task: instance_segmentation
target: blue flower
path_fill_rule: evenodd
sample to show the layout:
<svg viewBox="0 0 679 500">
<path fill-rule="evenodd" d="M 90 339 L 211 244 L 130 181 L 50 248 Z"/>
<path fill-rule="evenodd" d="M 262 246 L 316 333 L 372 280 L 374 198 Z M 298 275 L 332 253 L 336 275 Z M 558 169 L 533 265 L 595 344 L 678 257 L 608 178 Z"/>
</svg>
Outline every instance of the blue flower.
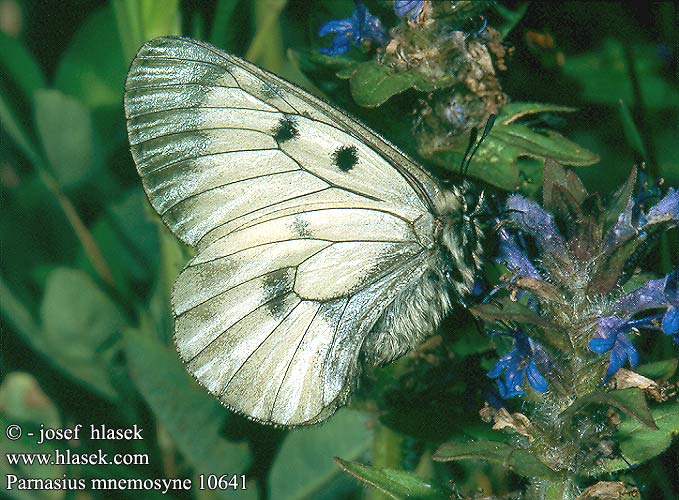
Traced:
<svg viewBox="0 0 679 500">
<path fill-rule="evenodd" d="M 649 199 L 660 197 L 660 183 L 657 181 L 649 187 L 644 182 L 645 175 L 642 170 L 641 185 L 636 197 L 630 196 L 627 202 L 625 210 L 619 215 L 615 225 L 611 230 L 606 241 L 606 247 L 610 248 L 623 242 L 635 235 L 641 233 L 650 225 L 663 222 L 671 222 L 669 228 L 679 224 L 679 191 L 669 187 L 667 194 L 654 206 L 644 213 L 643 206 Z"/>
<path fill-rule="evenodd" d="M 679 344 L 679 308 L 675 307 L 669 307 L 667 311 L 664 316 L 662 323 L 662 329 L 665 335 L 671 335 L 675 344 Z"/>
<path fill-rule="evenodd" d="M 617 311 L 623 311 L 628 317 L 632 315 L 647 309 L 661 308 L 670 306 L 679 307 L 679 294 L 677 291 L 677 282 L 679 275 L 679 267 L 661 279 L 650 280 L 644 285 L 619 299 L 612 307 Z"/>
<path fill-rule="evenodd" d="M 646 215 L 647 223 L 661 222 L 669 220 L 676 222 L 679 222 L 679 191 L 670 187 L 667 193 L 655 206 L 650 209 Z"/>
<path fill-rule="evenodd" d="M 367 41 L 374 41 L 381 45 L 384 43 L 385 36 L 385 31 L 378 17 L 371 15 L 362 2 L 356 2 L 356 7 L 351 18 L 342 19 L 329 21 L 322 26 L 319 31 L 319 36 L 323 37 L 330 34 L 335 34 L 331 46 L 318 49 L 321 53 L 332 56 L 348 53 L 351 43 L 358 46 Z"/>
<path fill-rule="evenodd" d="M 628 359 L 631 367 L 635 367 L 639 360 L 639 355 L 627 335 L 631 330 L 641 325 L 634 322 L 619 318 L 615 316 L 601 317 L 598 322 L 597 333 L 599 336 L 589 341 L 589 348 L 594 352 L 601 354 L 611 351 L 609 367 L 604 378 L 604 383 L 623 366 Z"/>
<path fill-rule="evenodd" d="M 536 343 L 521 330 L 514 331 L 515 344 L 513 348 L 498 361 L 494 369 L 487 373 L 488 377 L 496 379 L 500 394 L 503 398 L 507 399 L 524 394 L 522 387 L 524 378 L 527 378 L 531 387 L 542 394 L 548 390 L 546 378 L 539 372 L 538 363 L 546 365 L 546 355 L 540 345 Z M 504 377 L 500 378 L 503 373 Z"/>
<path fill-rule="evenodd" d="M 498 232 L 499 240 L 499 256 L 497 261 L 505 264 L 508 269 L 516 275 L 530 277 L 541 280 L 542 277 L 524 250 L 516 240 L 514 236 L 509 233 L 504 227 L 500 227 Z"/>
<path fill-rule="evenodd" d="M 394 0 L 394 10 L 397 16 L 402 18 L 407 17 L 411 20 L 415 20 L 419 15 L 424 5 L 424 0 Z"/>
<path fill-rule="evenodd" d="M 649 281 L 641 287 L 634 291 L 625 295 L 613 304 L 612 309 L 616 311 L 616 315 L 598 317 L 596 337 L 589 342 L 590 349 L 599 354 L 611 351 L 610 362 L 604 381 L 607 381 L 628 359 L 631 366 L 635 366 L 639 358 L 636 350 L 629 339 L 628 334 L 641 328 L 654 329 L 659 329 L 657 322 L 661 321 L 660 328 L 664 334 L 672 336 L 674 343 L 679 343 L 679 267 L 663 278 Z M 631 319 L 633 315 L 649 309 L 666 309 L 661 313 L 635 320 Z"/>
<path fill-rule="evenodd" d="M 566 243 L 557 228 L 551 214 L 541 207 L 534 201 L 528 199 L 520 195 L 515 195 L 510 196 L 507 202 L 507 208 L 510 215 L 510 219 L 523 231 L 533 236 L 544 252 L 561 257 L 567 255 Z"/>
</svg>

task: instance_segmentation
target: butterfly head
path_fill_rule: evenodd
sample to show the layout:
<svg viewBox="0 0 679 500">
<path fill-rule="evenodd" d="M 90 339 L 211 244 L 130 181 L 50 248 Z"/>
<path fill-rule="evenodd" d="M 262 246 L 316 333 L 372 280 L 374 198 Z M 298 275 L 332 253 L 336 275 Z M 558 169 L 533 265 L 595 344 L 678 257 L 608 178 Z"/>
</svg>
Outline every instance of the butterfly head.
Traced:
<svg viewBox="0 0 679 500">
<path fill-rule="evenodd" d="M 469 295 L 474 285 L 478 272 L 482 265 L 482 247 L 483 231 L 482 216 L 485 210 L 485 194 L 470 182 L 465 180 L 460 186 L 454 186 L 449 190 L 445 190 L 439 207 L 439 220 L 441 224 L 438 241 L 441 246 L 441 254 L 443 274 L 446 279 L 460 298 Z"/>
</svg>

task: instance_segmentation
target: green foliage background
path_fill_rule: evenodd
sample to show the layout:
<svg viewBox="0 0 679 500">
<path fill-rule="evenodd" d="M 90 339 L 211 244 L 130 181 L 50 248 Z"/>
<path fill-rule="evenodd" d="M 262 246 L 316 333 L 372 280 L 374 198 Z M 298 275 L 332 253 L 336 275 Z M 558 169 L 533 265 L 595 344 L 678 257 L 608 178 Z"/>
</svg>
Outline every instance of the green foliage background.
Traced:
<svg viewBox="0 0 679 500">
<path fill-rule="evenodd" d="M 128 150 L 122 104 L 123 85 L 129 63 L 142 42 L 160 34 L 184 34 L 213 42 L 326 97 L 359 116 L 409 152 L 414 152 L 409 120 L 402 119 L 416 97 L 413 89 L 390 99 L 384 106 L 368 109 L 356 105 L 347 82 L 336 78 L 334 67 L 308 64 L 310 52 L 326 42 L 314 36 L 322 22 L 350 15 L 352 2 L 263 0 L 255 1 L 71 0 L 56 2 L 1 0 L 0 47 L 0 177 L 1 215 L 0 306 L 2 321 L 0 424 L 19 423 L 26 429 L 96 423 L 116 427 L 143 426 L 144 441 L 60 443 L 39 447 L 29 440 L 0 440 L 0 472 L 27 477 L 195 478 L 199 474 L 248 474 L 247 492 L 172 492 L 163 498 L 304 498 L 347 499 L 369 495 L 331 459 L 388 464 L 446 484 L 453 480 L 462 492 L 505 492 L 520 487 L 515 477 L 489 465 L 435 464 L 428 458 L 442 441 L 493 436 L 476 415 L 492 383 L 483 376 L 494 360 L 489 340 L 480 336 L 462 311 L 442 328 L 443 345 L 370 375 L 354 408 L 342 410 L 324 426 L 290 431 L 259 426 L 226 411 L 186 374 L 172 346 L 168 296 L 174 278 L 188 256 L 148 207 Z M 625 180 L 633 163 L 646 159 L 651 177 L 664 176 L 668 185 L 679 186 L 679 103 L 677 6 L 670 2 L 643 6 L 631 3 L 533 3 L 507 40 L 516 50 L 501 78 L 504 90 L 515 101 L 536 101 L 577 108 L 567 115 L 541 115 L 564 135 L 601 156 L 598 164 L 577 169 L 591 191 L 610 192 Z M 48 451 L 56 446 L 86 453 L 100 447 L 107 453 L 147 453 L 149 465 L 25 467 L 13 470 L 4 459 L 4 452 Z M 644 498 L 673 499 L 679 490 L 679 449 L 676 443 L 651 462 L 627 474 L 641 487 Z M 677 234 L 666 236 L 659 252 L 648 257 L 645 267 L 663 273 L 679 263 Z M 678 355 L 670 344 L 644 337 L 638 340 L 646 362 Z M 163 496 L 153 492 L 94 492 L 77 498 L 154 498 Z M 9 492 L 9 498 L 76 498 L 75 492 Z M 551 34 L 557 46 L 547 51 L 526 42 L 529 31 Z M 375 2 L 375 11 L 388 15 L 389 7 Z M 382 410 L 378 418 L 369 410 L 375 401 Z M 391 445 L 403 450 L 396 463 Z"/>
</svg>

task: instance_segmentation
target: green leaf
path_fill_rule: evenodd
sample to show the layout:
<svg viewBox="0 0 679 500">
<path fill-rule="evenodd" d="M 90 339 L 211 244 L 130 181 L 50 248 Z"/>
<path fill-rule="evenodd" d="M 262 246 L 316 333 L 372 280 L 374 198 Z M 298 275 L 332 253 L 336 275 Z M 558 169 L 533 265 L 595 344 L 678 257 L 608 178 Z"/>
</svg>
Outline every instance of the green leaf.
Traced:
<svg viewBox="0 0 679 500">
<path fill-rule="evenodd" d="M 608 208 L 606 216 L 606 226 L 612 228 L 617 221 L 619 216 L 625 211 L 636 183 L 637 177 L 637 171 L 636 166 L 633 166 L 625 183 L 617 189 Z"/>
<path fill-rule="evenodd" d="M 0 31 L 0 68 L 4 74 L 8 76 L 22 91 L 26 99 L 30 100 L 35 90 L 46 86 L 46 80 L 40 68 L 32 55 L 23 45 L 20 41 Z"/>
<path fill-rule="evenodd" d="M 657 456 L 669 447 L 672 442 L 673 436 L 679 435 L 679 399 L 651 408 L 653 419 L 657 425 L 657 430 L 652 430 L 636 420 L 627 419 L 621 423 L 615 436 L 616 440 L 619 444 L 621 455 L 631 464 L 641 464 Z M 617 459 L 604 462 L 605 471 L 614 472 L 629 469 L 629 465 L 623 459 Z M 600 474 L 602 469 L 598 468 L 590 474 Z"/>
<path fill-rule="evenodd" d="M 507 125 L 528 115 L 549 112 L 573 112 L 577 111 L 577 108 L 546 103 L 532 102 L 510 102 L 503 107 L 498 117 L 498 123 Z"/>
<path fill-rule="evenodd" d="M 10 465 L 5 457 L 9 453 L 48 453 L 54 450 L 50 445 L 37 445 L 38 435 L 40 423 L 51 428 L 59 428 L 61 424 L 58 411 L 54 404 L 43 392 L 35 379 L 29 374 L 16 372 L 7 373 L 0 388 L 0 428 L 5 432 L 9 425 L 20 425 L 23 435 L 17 440 L 10 440 L 3 436 L 0 440 L 0 453 L 4 459 L 0 461 L 0 473 L 6 486 L 8 480 L 7 475 L 12 474 L 22 478 L 50 478 L 61 477 L 65 472 L 65 465 L 41 465 L 36 462 L 30 466 L 22 465 Z M 15 483 L 13 489 L 3 488 L 6 498 L 17 500 L 62 500 L 65 496 L 65 490 L 20 490 Z M 30 431 L 34 436 L 27 436 Z"/>
<path fill-rule="evenodd" d="M 5 281 L 4 276 L 0 276 L 0 313 L 3 319 L 12 325 L 12 326 L 25 342 L 32 346 L 39 340 L 41 334 L 39 326 L 35 322 L 28 307 L 14 294 Z"/>
<path fill-rule="evenodd" d="M 284 55 L 283 48 L 283 37 L 281 25 L 281 13 L 287 4 L 287 0 L 271 0 L 265 3 L 257 2 L 252 3 L 253 10 L 255 21 L 255 33 L 246 53 L 245 58 L 274 72 L 280 72 L 282 68 L 282 63 Z"/>
<path fill-rule="evenodd" d="M 124 57 L 130 61 L 143 43 L 158 36 L 181 35 L 181 12 L 178 0 L 146 0 L 142 1 L 134 0 L 114 0 L 112 4 L 123 49 Z"/>
<path fill-rule="evenodd" d="M 2 278 L 0 278 L 0 311 L 4 319 L 9 322 L 25 342 L 46 361 L 72 378 L 83 386 L 96 391 L 101 395 L 113 400 L 116 396 L 107 380 L 103 380 L 102 385 L 92 386 L 92 380 L 97 385 L 99 378 L 95 373 L 95 378 L 91 380 L 91 374 L 86 361 L 83 367 L 80 363 L 64 356 L 60 349 L 53 349 L 50 343 L 46 341 L 45 336 L 33 319 L 28 309 L 9 288 Z M 80 312 L 75 310 L 74 314 Z"/>
<path fill-rule="evenodd" d="M 345 409 L 338 412 L 323 425 L 293 430 L 288 434 L 279 451 L 270 473 L 270 497 L 279 500 L 286 500 L 316 498 L 333 479 L 341 473 L 333 461 L 333 456 L 343 456 L 350 460 L 360 459 L 367 451 L 371 442 L 371 435 L 367 428 L 366 416 L 361 413 Z"/>
<path fill-rule="evenodd" d="M 402 499 L 441 500 L 450 499 L 449 495 L 439 488 L 427 482 L 408 472 L 397 470 L 381 468 L 374 468 L 357 463 L 343 460 L 335 456 L 336 461 L 344 471 L 359 480 L 377 489 L 392 498 L 398 500 Z"/>
<path fill-rule="evenodd" d="M 345 77 L 350 75 L 350 87 L 353 98 L 359 105 L 367 107 L 375 107 L 381 105 L 393 96 L 414 87 L 419 90 L 435 88 L 423 80 L 419 74 L 412 72 L 396 72 L 388 67 L 370 60 L 352 67 L 350 72 L 337 73 Z"/>
<path fill-rule="evenodd" d="M 237 25 L 239 17 L 234 14 L 240 0 L 218 0 L 216 5 L 210 37 L 210 42 L 228 51 L 234 51 L 236 48 L 234 44 L 237 31 L 235 28 Z"/>
<path fill-rule="evenodd" d="M 563 335 L 554 334 L 558 325 L 537 314 L 531 309 L 522 303 L 511 300 L 509 297 L 503 297 L 496 303 L 480 304 L 469 309 L 476 316 L 487 321 L 510 322 L 516 322 L 522 324 L 536 325 L 542 328 L 534 329 L 531 334 L 534 338 L 544 344 L 553 346 L 558 350 L 565 350 L 569 348 L 567 337 Z M 552 287 L 549 284 L 540 280 L 531 280 L 538 285 L 542 284 L 546 287 Z"/>
<path fill-rule="evenodd" d="M 35 144 L 33 139 L 29 134 L 25 126 L 25 121 L 13 107 L 7 97 L 4 93 L 4 89 L 0 85 L 0 124 L 3 130 L 15 143 L 18 148 L 36 168 L 42 168 L 44 161 Z"/>
<path fill-rule="evenodd" d="M 110 205 L 107 211 L 95 224 L 92 229 L 92 234 L 99 245 L 103 256 L 111 271 L 118 290 L 133 292 L 133 288 L 140 283 L 147 283 L 151 281 L 156 270 L 156 262 L 159 254 L 158 233 L 156 225 L 151 219 L 146 209 L 147 201 L 141 190 L 133 187 L 121 199 Z M 85 253 L 81 250 L 78 261 L 84 268 L 88 263 Z"/>
<path fill-rule="evenodd" d="M 623 100 L 619 100 L 620 117 L 627 142 L 632 148 L 635 151 L 639 154 L 644 161 L 648 161 L 648 155 L 640 133 L 634 122 L 632 115 L 628 106 Z"/>
<path fill-rule="evenodd" d="M 494 9 L 504 18 L 504 23 L 501 24 L 495 27 L 501 34 L 503 40 L 507 36 L 522 19 L 528 7 L 528 2 L 523 2 L 517 5 L 519 6 L 513 11 L 507 8 L 498 3 L 494 5 Z"/>
<path fill-rule="evenodd" d="M 560 477 L 557 473 L 544 464 L 529 450 L 517 449 L 505 443 L 496 441 L 474 441 L 472 442 L 449 442 L 440 446 L 433 456 L 433 460 L 441 462 L 465 460 L 480 460 L 501 465 L 522 476 L 529 477 L 538 477 L 548 479 L 554 479 Z"/>
<path fill-rule="evenodd" d="M 97 140 L 92 122 L 91 116 L 87 108 L 76 99 L 65 95 L 57 90 L 42 89 L 35 92 L 35 119 L 40 138 L 48 160 L 57 178 L 64 187 L 70 187 L 78 184 L 94 173 L 100 165 Z"/>
<path fill-rule="evenodd" d="M 542 164 L 547 158 L 551 158 L 561 164 L 580 166 L 590 165 L 600 160 L 597 155 L 573 142 L 556 132 L 548 130 L 543 134 L 533 130 L 522 124 L 516 123 L 505 124 L 497 123 L 478 150 L 471 164 L 468 174 L 505 190 L 516 190 L 520 188 L 534 192 L 542 185 Z M 453 147 L 445 146 L 427 146 L 420 148 L 419 153 L 424 157 L 450 170 L 457 170 L 464 152 L 462 145 Z M 525 164 L 520 161 L 525 158 L 538 159 L 537 163 Z"/>
<path fill-rule="evenodd" d="M 616 390 L 605 392 L 593 392 L 579 398 L 566 410 L 562 413 L 562 417 L 566 422 L 570 422 L 575 415 L 584 408 L 590 405 L 603 405 L 615 407 L 632 417 L 650 429 L 658 429 L 646 401 L 642 390 L 635 388 L 627 388 L 629 389 Z"/>
<path fill-rule="evenodd" d="M 582 98 L 589 102 L 616 105 L 621 100 L 630 107 L 635 105 L 633 88 L 627 59 L 622 43 L 610 38 L 605 40 L 600 48 L 589 52 L 566 57 L 562 69 L 565 76 L 575 79 L 580 86 Z M 631 59 L 634 63 L 644 107 L 655 109 L 666 109 L 679 107 L 679 88 L 663 75 L 663 64 L 653 43 L 642 44 L 638 43 L 631 47 Z"/>
<path fill-rule="evenodd" d="M 481 335 L 475 327 L 470 326 L 466 329 L 456 331 L 454 340 L 448 342 L 447 347 L 457 356 L 464 357 L 483 353 L 494 349 L 494 345 L 489 335 Z"/>
<path fill-rule="evenodd" d="M 674 376 L 677 371 L 679 360 L 678 358 L 671 358 L 671 359 L 654 362 L 641 365 L 635 368 L 634 371 L 646 377 L 656 380 L 667 380 Z"/>
<path fill-rule="evenodd" d="M 114 303 L 92 280 L 84 271 L 66 268 L 56 268 L 48 275 L 40 313 L 42 322 L 43 335 L 41 339 L 46 350 L 61 369 L 109 399 L 115 399 L 118 395 L 109 380 L 108 368 L 110 359 L 115 353 L 115 344 L 126 323 L 124 318 Z"/>
<path fill-rule="evenodd" d="M 132 379 L 158 421 L 166 430 L 178 448 L 198 473 L 235 474 L 245 473 L 249 466 L 250 456 L 246 445 L 233 443 L 220 436 L 220 430 L 226 421 L 233 416 L 203 389 L 194 382 L 186 371 L 175 350 L 162 344 L 146 332 L 138 330 L 127 330 L 124 334 L 124 344 Z M 224 491 L 222 496 L 229 496 Z"/>
<path fill-rule="evenodd" d="M 584 166 L 596 163 L 600 159 L 597 155 L 569 140 L 558 133 L 550 130 L 545 130 L 545 134 L 537 132 L 522 124 L 514 123 L 509 125 L 498 125 L 494 128 L 489 137 L 496 143 L 499 151 L 505 158 L 509 156 L 515 158 L 522 155 L 541 159 L 550 158 L 561 164 L 577 166 Z"/>
<path fill-rule="evenodd" d="M 112 6 L 108 5 L 98 10 L 89 17 L 74 36 L 60 61 L 56 71 L 55 87 L 64 93 L 76 97 L 89 108 L 110 107 L 121 109 L 124 84 L 130 61 L 123 54 Z"/>
</svg>

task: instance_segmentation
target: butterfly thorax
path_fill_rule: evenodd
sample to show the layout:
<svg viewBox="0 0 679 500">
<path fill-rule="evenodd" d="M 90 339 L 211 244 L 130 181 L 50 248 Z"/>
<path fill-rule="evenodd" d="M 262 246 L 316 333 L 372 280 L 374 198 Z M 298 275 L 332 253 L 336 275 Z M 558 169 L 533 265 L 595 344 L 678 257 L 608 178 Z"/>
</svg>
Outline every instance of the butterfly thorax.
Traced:
<svg viewBox="0 0 679 500">
<path fill-rule="evenodd" d="M 453 288 L 457 296 L 461 298 L 469 294 L 474 284 L 477 273 L 482 264 L 482 246 L 483 232 L 479 217 L 484 208 L 484 193 L 468 181 L 464 181 L 461 186 L 453 186 L 450 190 L 446 189 L 441 191 L 437 206 L 438 219 L 440 226 L 440 230 L 436 240 L 442 250 L 443 263 L 441 268 L 447 280 Z"/>
<path fill-rule="evenodd" d="M 465 181 L 461 186 L 454 186 L 449 190 L 442 190 L 436 201 L 436 217 L 434 221 L 434 244 L 428 255 L 430 261 L 428 270 L 409 287 L 400 293 L 379 319 L 366 339 L 362 349 L 362 361 L 365 366 L 381 366 L 403 355 L 434 333 L 443 318 L 452 309 L 451 292 L 458 300 L 468 295 L 473 287 L 476 275 L 481 266 L 482 246 L 482 229 L 477 217 L 483 208 L 483 194 L 474 189 L 473 185 Z"/>
</svg>

